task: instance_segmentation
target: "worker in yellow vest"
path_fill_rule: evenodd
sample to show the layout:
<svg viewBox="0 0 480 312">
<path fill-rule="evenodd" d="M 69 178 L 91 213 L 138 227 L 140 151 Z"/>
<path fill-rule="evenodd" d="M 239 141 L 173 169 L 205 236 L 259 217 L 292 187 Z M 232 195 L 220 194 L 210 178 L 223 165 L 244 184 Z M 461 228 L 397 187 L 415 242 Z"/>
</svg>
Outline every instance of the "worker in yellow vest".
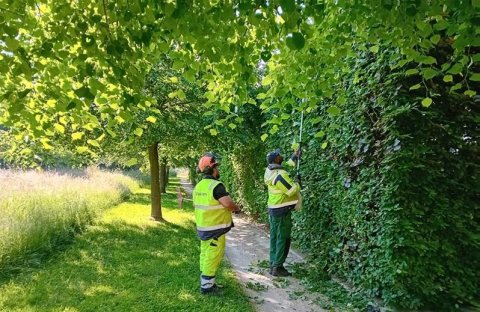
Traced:
<svg viewBox="0 0 480 312">
<path fill-rule="evenodd" d="M 207 294 L 219 295 L 222 293 L 215 281 L 216 272 L 223 258 L 225 247 L 225 235 L 233 227 L 232 212 L 238 212 L 239 208 L 231 199 L 222 182 L 218 180 L 220 176 L 217 162 L 213 154 L 207 153 L 200 158 L 198 165 L 198 170 L 202 173 L 203 178 L 195 187 L 193 194 L 193 200 L 195 211 L 195 218 L 198 235 L 201 241 L 200 264 L 201 278 L 200 276 L 201 288 L 201 294 Z"/>
<path fill-rule="evenodd" d="M 295 181 L 292 181 L 287 171 L 282 166 L 283 158 L 279 149 L 277 149 L 267 154 L 267 160 L 268 166 L 265 171 L 264 181 L 268 188 L 268 206 L 270 230 L 270 274 L 274 276 L 290 276 L 291 274 L 283 265 L 289 252 L 291 241 L 292 218 L 291 212 L 299 202 L 300 194 L 300 176 L 297 176 Z M 297 150 L 292 156 L 287 163 L 293 167 L 300 154 L 300 150 Z"/>
</svg>

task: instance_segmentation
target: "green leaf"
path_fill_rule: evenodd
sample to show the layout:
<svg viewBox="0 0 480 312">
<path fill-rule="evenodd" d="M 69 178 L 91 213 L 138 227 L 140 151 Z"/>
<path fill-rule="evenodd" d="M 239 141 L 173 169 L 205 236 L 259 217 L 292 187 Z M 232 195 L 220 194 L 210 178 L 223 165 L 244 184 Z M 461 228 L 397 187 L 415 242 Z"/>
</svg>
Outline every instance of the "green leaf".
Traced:
<svg viewBox="0 0 480 312">
<path fill-rule="evenodd" d="M 186 99 L 186 95 L 183 90 L 179 89 L 178 91 L 177 89 L 177 95 L 180 100 L 184 100 Z"/>
<path fill-rule="evenodd" d="M 138 163 L 138 159 L 136 158 L 132 158 L 128 160 L 125 164 L 127 166 L 133 166 L 137 164 Z"/>
<path fill-rule="evenodd" d="M 436 64 L 437 62 L 436 58 L 435 58 L 431 56 L 423 56 L 425 57 L 421 57 L 420 63 L 422 64 L 429 65 Z"/>
<path fill-rule="evenodd" d="M 262 85 L 266 86 L 271 84 L 272 82 L 272 78 L 270 76 L 266 76 L 268 77 L 263 78 L 262 83 Z"/>
<path fill-rule="evenodd" d="M 438 73 L 437 71 L 431 68 L 424 68 L 422 74 L 424 78 L 424 79 L 428 80 L 431 79 L 437 75 Z"/>
<path fill-rule="evenodd" d="M 472 90 L 466 90 L 464 93 L 466 96 L 473 97 L 477 94 L 477 92 Z"/>
<path fill-rule="evenodd" d="M 341 111 L 340 110 L 337 106 L 333 105 L 335 106 L 330 106 L 327 110 L 328 113 L 334 116 L 335 116 L 339 115 Z"/>
<path fill-rule="evenodd" d="M 232 129 L 234 129 L 238 126 L 237 125 L 233 123 L 229 123 L 229 127 Z"/>
<path fill-rule="evenodd" d="M 39 141 L 41 142 L 44 149 L 49 150 L 53 149 L 53 145 L 52 147 L 49 143 L 51 141 L 47 138 L 44 138 Z"/>
<path fill-rule="evenodd" d="M 175 70 L 179 70 L 183 68 L 184 67 L 184 63 L 182 61 L 178 60 L 177 60 L 173 62 L 172 68 Z"/>
<path fill-rule="evenodd" d="M 428 107 L 432 104 L 432 99 L 428 97 L 426 98 L 424 98 L 421 103 L 423 105 L 421 106 Z"/>
<path fill-rule="evenodd" d="M 443 81 L 446 82 L 453 82 L 453 76 L 451 75 L 446 75 L 443 77 Z"/>
<path fill-rule="evenodd" d="M 314 137 L 316 138 L 320 138 L 325 136 L 325 132 L 324 131 L 320 131 L 316 133 Z"/>
<path fill-rule="evenodd" d="M 178 83 L 179 81 L 177 77 L 170 77 L 169 80 L 173 83 Z"/>
<path fill-rule="evenodd" d="M 83 132 L 73 132 L 71 136 L 73 141 L 78 140 L 82 138 L 84 134 Z"/>
<path fill-rule="evenodd" d="M 452 92 L 458 90 L 462 88 L 462 84 L 460 83 L 458 83 L 456 84 L 450 88 L 450 92 Z"/>
<path fill-rule="evenodd" d="M 474 73 L 468 78 L 472 81 L 480 81 L 480 73 Z"/>
<path fill-rule="evenodd" d="M 90 149 L 86 146 L 78 146 L 76 149 L 77 152 L 80 153 L 85 153 Z"/>
<path fill-rule="evenodd" d="M 463 69 L 463 65 L 459 63 L 457 63 L 453 65 L 447 72 L 448 73 L 454 75 L 459 74 Z"/>
<path fill-rule="evenodd" d="M 74 91 L 77 96 L 81 98 L 84 98 L 90 100 L 94 100 L 95 96 L 94 94 L 90 92 L 90 89 L 84 86 Z"/>
<path fill-rule="evenodd" d="M 268 137 L 268 133 L 267 135 L 266 133 L 262 135 L 261 138 L 261 139 L 264 143 L 265 141 Z"/>
<path fill-rule="evenodd" d="M 410 69 L 405 72 L 405 73 L 407 76 L 414 75 L 419 73 L 418 69 Z"/>
<path fill-rule="evenodd" d="M 209 130 L 211 135 L 213 136 L 217 136 L 218 135 L 218 131 L 215 129 L 213 128 Z"/>
<path fill-rule="evenodd" d="M 376 54 L 376 52 L 377 54 L 379 50 L 379 46 L 377 45 L 370 47 L 370 49 L 369 49 L 371 52 Z"/>
<path fill-rule="evenodd" d="M 439 41 L 441 37 L 439 36 L 441 35 L 435 34 L 437 35 L 433 35 L 430 39 L 431 42 L 436 45 Z"/>
<path fill-rule="evenodd" d="M 155 123 L 157 119 L 153 116 L 150 116 L 146 118 L 146 122 L 147 121 L 151 123 Z"/>
<path fill-rule="evenodd" d="M 287 35 L 286 42 L 287 47 L 288 47 L 293 50 L 301 50 L 305 45 L 305 41 L 304 37 L 301 33 L 297 32 L 295 32 Z"/>
<path fill-rule="evenodd" d="M 260 93 L 257 95 L 257 99 L 265 99 L 266 98 L 266 94 L 264 93 Z"/>
<path fill-rule="evenodd" d="M 98 141 L 89 139 L 88 141 L 87 139 L 87 143 L 91 145 L 96 147 L 100 147 L 100 143 L 99 145 Z"/>
<path fill-rule="evenodd" d="M 322 143 L 321 147 L 322 149 L 326 149 L 328 145 L 328 142 L 323 142 L 325 143 Z"/>
<path fill-rule="evenodd" d="M 65 131 L 65 127 L 63 125 L 56 123 L 54 125 L 54 129 L 58 132 L 63 134 Z"/>
<path fill-rule="evenodd" d="M 139 127 L 135 129 L 134 132 L 135 135 L 140 137 L 140 135 L 141 137 L 143 133 L 143 129 Z"/>
<path fill-rule="evenodd" d="M 412 86 L 408 89 L 411 90 L 416 90 L 420 88 L 421 86 L 421 84 L 416 84 Z"/>
</svg>

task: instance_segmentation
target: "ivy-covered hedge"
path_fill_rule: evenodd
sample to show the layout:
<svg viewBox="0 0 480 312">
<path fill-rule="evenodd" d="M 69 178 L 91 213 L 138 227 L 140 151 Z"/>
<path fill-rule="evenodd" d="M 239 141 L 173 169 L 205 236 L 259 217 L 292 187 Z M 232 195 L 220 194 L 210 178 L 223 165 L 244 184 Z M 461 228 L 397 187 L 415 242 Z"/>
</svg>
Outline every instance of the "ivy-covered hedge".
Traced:
<svg viewBox="0 0 480 312">
<path fill-rule="evenodd" d="M 228 191 L 243 210 L 256 219 L 265 222 L 268 220 L 265 214 L 267 198 L 263 181 L 263 174 L 265 167 L 264 163 L 265 161 L 262 156 L 265 152 L 265 148 L 258 143 L 256 144 L 244 145 L 235 147 L 222 161 L 221 170 L 221 179 L 226 185 Z"/>
<path fill-rule="evenodd" d="M 408 87 L 411 83 L 401 74 L 392 73 L 386 60 L 368 55 L 357 59 L 351 66 L 362 68 L 363 77 L 345 77 L 343 87 L 347 93 L 346 103 L 341 106 L 342 113 L 334 116 L 323 111 L 330 105 L 320 105 L 321 109 L 308 115 L 305 132 L 308 138 L 301 167 L 304 184 L 304 210 L 296 215 L 294 234 L 297 243 L 311 255 L 314 262 L 321 268 L 346 279 L 367 295 L 380 297 L 388 304 L 408 308 L 433 307 L 444 310 L 453 309 L 456 305 L 477 300 L 480 287 L 480 186 L 478 170 L 480 165 L 478 120 L 480 116 L 479 105 L 471 99 L 450 97 L 447 90 L 437 87 L 436 91 L 441 94 L 429 108 L 423 108 Z M 265 153 L 258 148 L 246 149 L 230 158 L 231 169 L 226 170 L 228 180 L 234 187 L 234 196 L 252 213 L 265 216 L 266 195 L 262 183 Z M 289 151 L 293 137 L 289 126 L 284 126 L 268 144 L 282 147 Z"/>
</svg>

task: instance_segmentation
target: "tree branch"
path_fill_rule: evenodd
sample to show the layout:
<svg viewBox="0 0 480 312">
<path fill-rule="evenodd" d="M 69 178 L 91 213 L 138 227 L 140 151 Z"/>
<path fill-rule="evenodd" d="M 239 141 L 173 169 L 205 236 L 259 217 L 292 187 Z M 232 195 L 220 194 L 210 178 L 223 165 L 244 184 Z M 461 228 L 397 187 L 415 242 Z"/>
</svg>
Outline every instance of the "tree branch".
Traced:
<svg viewBox="0 0 480 312">
<path fill-rule="evenodd" d="M 104 13 L 106 21 L 107 27 L 108 32 L 110 37 L 111 37 L 111 34 L 109 24 L 107 9 L 106 4 L 106 0 L 102 0 L 103 2 Z"/>
</svg>

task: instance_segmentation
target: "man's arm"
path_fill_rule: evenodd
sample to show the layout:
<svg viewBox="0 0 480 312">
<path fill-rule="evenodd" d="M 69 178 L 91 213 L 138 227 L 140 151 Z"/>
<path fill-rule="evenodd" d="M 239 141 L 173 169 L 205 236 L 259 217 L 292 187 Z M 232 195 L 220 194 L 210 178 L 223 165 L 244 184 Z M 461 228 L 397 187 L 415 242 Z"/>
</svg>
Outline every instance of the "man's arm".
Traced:
<svg viewBox="0 0 480 312">
<path fill-rule="evenodd" d="M 226 190 L 224 185 L 221 183 L 214 188 L 213 192 L 214 198 L 218 200 L 219 201 L 221 205 L 233 212 L 239 212 L 240 210 L 236 204 L 233 201 Z"/>
<path fill-rule="evenodd" d="M 290 196 L 294 194 L 299 191 L 300 187 L 298 183 L 297 182 L 293 182 L 288 175 L 288 174 L 283 175 L 278 175 L 274 182 L 274 184 L 280 183 L 279 184 L 283 187 L 279 188 L 284 190 L 282 191 L 288 196 Z"/>
<path fill-rule="evenodd" d="M 218 201 L 226 208 L 233 212 L 239 212 L 240 210 L 238 207 L 229 196 L 224 196 L 218 199 Z"/>
</svg>

